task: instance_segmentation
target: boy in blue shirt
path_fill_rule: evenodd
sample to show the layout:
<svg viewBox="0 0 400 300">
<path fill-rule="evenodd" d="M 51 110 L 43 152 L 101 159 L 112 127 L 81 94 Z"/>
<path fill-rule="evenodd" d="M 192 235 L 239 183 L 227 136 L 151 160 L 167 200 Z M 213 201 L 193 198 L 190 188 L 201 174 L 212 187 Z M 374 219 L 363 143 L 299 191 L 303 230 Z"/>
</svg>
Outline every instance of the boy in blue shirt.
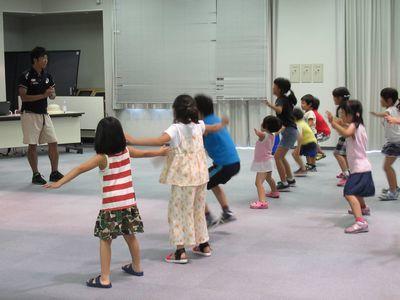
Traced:
<svg viewBox="0 0 400 300">
<path fill-rule="evenodd" d="M 210 180 L 207 185 L 207 189 L 212 191 L 220 204 L 222 209 L 222 214 L 220 219 L 216 220 L 209 211 L 207 205 L 205 213 L 208 227 L 221 223 L 225 223 L 236 219 L 228 204 L 227 198 L 225 193 L 220 185 L 228 182 L 231 178 L 239 173 L 240 169 L 240 159 L 237 152 L 236 147 L 227 129 L 225 128 L 217 132 L 208 134 L 204 136 L 204 145 L 208 154 L 213 161 L 213 165 L 209 169 Z M 203 95 L 196 95 L 195 99 L 200 115 L 200 119 L 202 119 L 206 125 L 211 125 L 221 123 L 221 119 L 214 114 L 213 102 L 210 97 Z"/>
</svg>

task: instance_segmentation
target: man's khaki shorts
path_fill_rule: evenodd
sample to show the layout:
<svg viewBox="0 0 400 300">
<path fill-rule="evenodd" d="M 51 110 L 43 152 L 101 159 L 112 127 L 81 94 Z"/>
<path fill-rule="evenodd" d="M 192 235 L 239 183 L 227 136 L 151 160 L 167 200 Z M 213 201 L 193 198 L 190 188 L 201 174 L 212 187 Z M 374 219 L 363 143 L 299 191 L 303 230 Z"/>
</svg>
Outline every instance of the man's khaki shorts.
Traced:
<svg viewBox="0 0 400 300">
<path fill-rule="evenodd" d="M 21 115 L 21 122 L 23 134 L 23 143 L 32 145 L 53 143 L 57 142 L 55 131 L 50 116 L 47 114 L 39 114 L 27 112 L 23 112 Z"/>
</svg>

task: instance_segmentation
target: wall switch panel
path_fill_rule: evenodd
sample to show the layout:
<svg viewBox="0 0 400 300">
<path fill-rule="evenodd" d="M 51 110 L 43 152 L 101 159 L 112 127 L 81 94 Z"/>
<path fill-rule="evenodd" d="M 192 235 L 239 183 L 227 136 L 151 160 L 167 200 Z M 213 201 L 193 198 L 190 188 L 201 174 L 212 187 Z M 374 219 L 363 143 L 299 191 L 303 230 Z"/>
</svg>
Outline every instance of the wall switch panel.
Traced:
<svg viewBox="0 0 400 300">
<path fill-rule="evenodd" d="M 322 83 L 323 81 L 323 64 L 313 64 L 312 71 L 313 82 L 316 83 Z"/>
<path fill-rule="evenodd" d="M 311 83 L 312 81 L 312 65 L 310 64 L 302 64 L 301 67 L 301 82 L 306 83 Z"/>
<path fill-rule="evenodd" d="M 300 81 L 301 76 L 300 71 L 300 64 L 293 64 L 291 65 L 290 66 L 290 81 L 293 83 L 299 83 Z"/>
</svg>

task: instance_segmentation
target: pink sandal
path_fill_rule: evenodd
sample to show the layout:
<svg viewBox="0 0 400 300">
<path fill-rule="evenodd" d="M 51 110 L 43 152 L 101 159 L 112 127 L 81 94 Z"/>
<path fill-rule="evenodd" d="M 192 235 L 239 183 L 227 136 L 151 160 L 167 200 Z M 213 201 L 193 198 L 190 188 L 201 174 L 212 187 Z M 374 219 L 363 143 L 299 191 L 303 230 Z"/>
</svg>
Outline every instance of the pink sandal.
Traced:
<svg viewBox="0 0 400 300">
<path fill-rule="evenodd" d="M 268 203 L 266 202 L 257 201 L 252 203 L 251 202 L 250 207 L 252 209 L 268 209 Z"/>
</svg>

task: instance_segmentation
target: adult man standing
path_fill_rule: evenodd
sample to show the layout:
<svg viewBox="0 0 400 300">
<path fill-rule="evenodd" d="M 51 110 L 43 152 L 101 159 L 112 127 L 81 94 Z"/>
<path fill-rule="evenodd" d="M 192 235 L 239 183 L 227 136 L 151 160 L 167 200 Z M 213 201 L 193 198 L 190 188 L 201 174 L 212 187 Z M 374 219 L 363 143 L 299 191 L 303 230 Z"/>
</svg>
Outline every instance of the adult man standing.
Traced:
<svg viewBox="0 0 400 300">
<path fill-rule="evenodd" d="M 23 143 L 28 145 L 28 153 L 27 157 L 33 173 L 32 183 L 40 185 L 46 184 L 46 181 L 38 171 L 38 164 L 37 145 L 47 143 L 49 156 L 52 170 L 49 181 L 57 181 L 64 176 L 58 170 L 58 160 L 59 156 L 57 146 L 57 140 L 52 122 L 47 112 L 47 98 L 53 99 L 56 97 L 55 90 L 55 85 L 51 76 L 45 71 L 48 61 L 47 50 L 41 47 L 36 47 L 31 52 L 31 59 L 32 67 L 21 75 L 18 84 L 18 91 L 22 101 L 21 116 L 21 121 L 23 133 Z"/>
</svg>

